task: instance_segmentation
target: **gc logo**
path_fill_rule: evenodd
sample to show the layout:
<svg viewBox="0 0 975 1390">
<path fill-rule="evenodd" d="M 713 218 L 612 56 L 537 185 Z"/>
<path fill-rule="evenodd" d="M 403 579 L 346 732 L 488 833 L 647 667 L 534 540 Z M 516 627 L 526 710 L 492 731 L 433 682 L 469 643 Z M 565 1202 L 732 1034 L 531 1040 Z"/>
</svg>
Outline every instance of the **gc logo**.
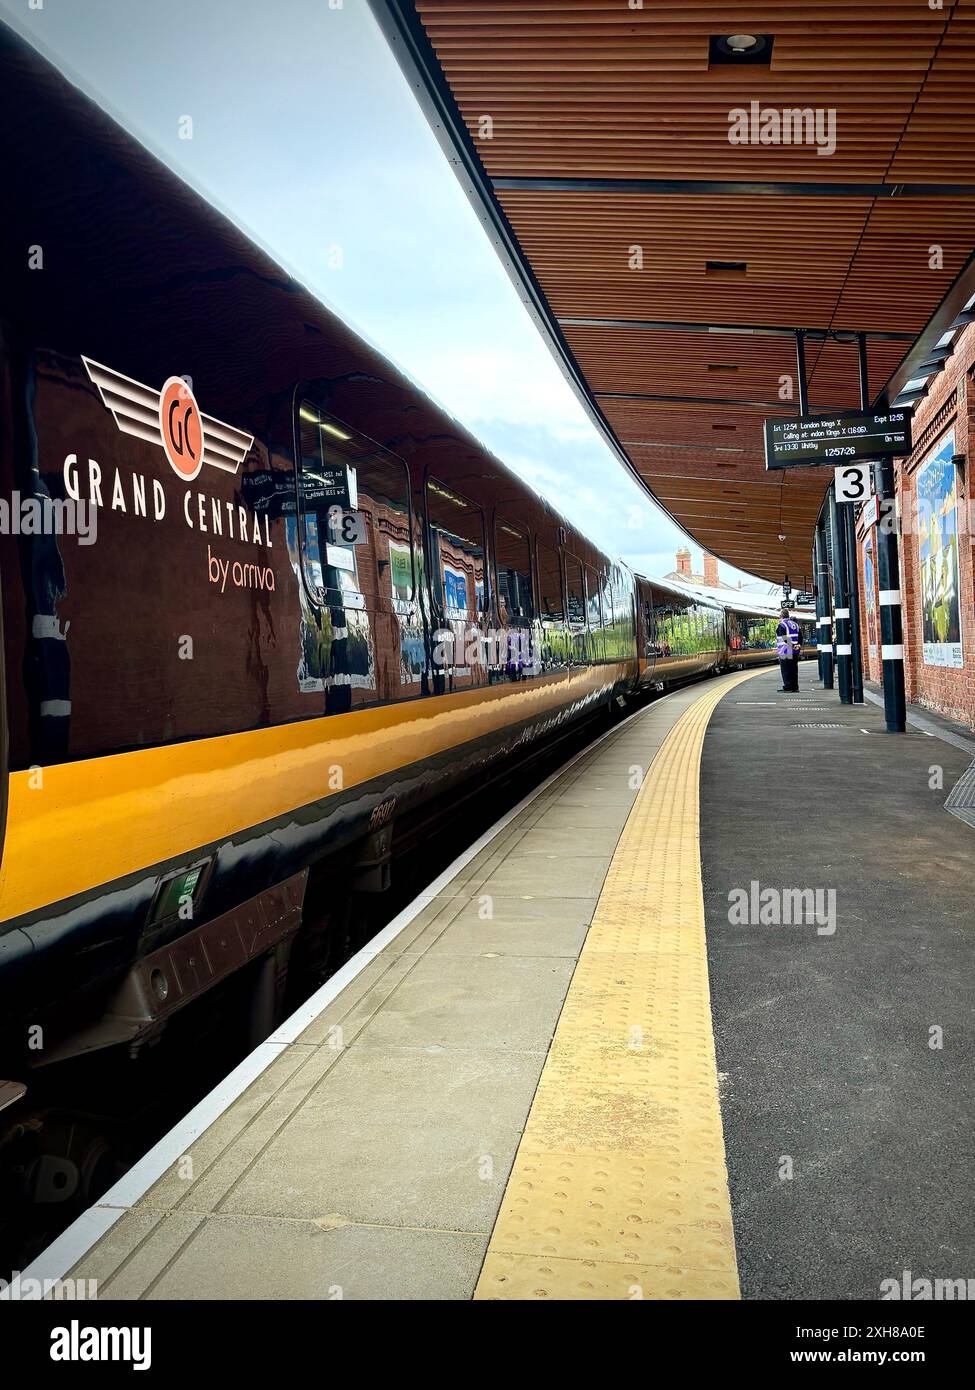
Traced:
<svg viewBox="0 0 975 1390">
<path fill-rule="evenodd" d="M 175 472 L 186 482 L 194 480 L 202 470 L 204 445 L 202 418 L 192 390 L 181 377 L 170 377 L 165 383 L 160 394 L 160 424 L 164 451 Z"/>
</svg>

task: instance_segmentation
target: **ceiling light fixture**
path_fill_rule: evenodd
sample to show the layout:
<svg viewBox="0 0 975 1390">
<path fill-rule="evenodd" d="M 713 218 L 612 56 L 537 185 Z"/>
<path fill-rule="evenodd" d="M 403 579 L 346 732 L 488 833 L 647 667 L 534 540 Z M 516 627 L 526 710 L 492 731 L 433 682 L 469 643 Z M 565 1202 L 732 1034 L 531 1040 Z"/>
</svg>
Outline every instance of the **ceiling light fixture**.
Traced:
<svg viewBox="0 0 975 1390">
<path fill-rule="evenodd" d="M 769 64 L 771 57 L 773 39 L 772 35 L 761 35 L 741 33 L 729 35 L 714 35 L 709 38 L 709 65 L 755 63 Z"/>
<path fill-rule="evenodd" d="M 319 422 L 322 430 L 347 443 L 352 437 L 350 434 L 323 420 Z"/>
</svg>

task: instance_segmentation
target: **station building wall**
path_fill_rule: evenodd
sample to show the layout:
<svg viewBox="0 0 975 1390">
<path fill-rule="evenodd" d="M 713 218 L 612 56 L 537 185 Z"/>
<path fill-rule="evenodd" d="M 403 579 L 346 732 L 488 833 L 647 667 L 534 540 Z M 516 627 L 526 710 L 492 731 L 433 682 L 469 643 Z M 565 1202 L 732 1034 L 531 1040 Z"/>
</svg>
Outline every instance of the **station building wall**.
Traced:
<svg viewBox="0 0 975 1390">
<path fill-rule="evenodd" d="M 899 553 L 905 652 L 905 678 L 907 699 L 975 729 L 975 584 L 972 523 L 975 511 L 975 326 L 964 329 L 955 339 L 954 352 L 942 372 L 933 379 L 928 394 L 915 410 L 913 426 L 914 450 L 909 460 L 896 464 L 895 479 L 900 511 Z M 957 609 L 960 655 L 955 642 L 928 642 L 928 660 L 925 656 L 924 602 L 922 592 L 922 520 L 931 510 L 919 507 L 919 481 L 929 461 L 945 448 L 953 432 L 953 454 L 965 458 L 954 466 L 957 532 Z M 860 514 L 858 556 L 865 675 L 876 682 L 882 679 L 879 628 L 879 587 L 876 565 L 878 527 L 865 528 Z M 942 636 L 946 629 L 935 630 L 929 618 L 927 638 Z M 872 620 L 868 603 L 871 567 L 874 603 Z M 933 664 L 936 656 L 953 664 Z M 945 623 L 943 604 L 938 621 Z M 953 626 L 945 634 L 954 637 Z"/>
</svg>

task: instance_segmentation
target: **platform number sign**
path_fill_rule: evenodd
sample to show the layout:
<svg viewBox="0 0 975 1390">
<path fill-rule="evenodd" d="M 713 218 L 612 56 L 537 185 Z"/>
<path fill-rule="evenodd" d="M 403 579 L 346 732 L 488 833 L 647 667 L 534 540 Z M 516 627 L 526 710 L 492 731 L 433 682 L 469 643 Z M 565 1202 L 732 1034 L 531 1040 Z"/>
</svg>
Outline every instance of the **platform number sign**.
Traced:
<svg viewBox="0 0 975 1390">
<path fill-rule="evenodd" d="M 365 514 L 359 511 L 352 511 L 335 506 L 329 509 L 328 523 L 329 535 L 334 544 L 342 546 L 355 546 L 366 542 L 366 527 Z"/>
<path fill-rule="evenodd" d="M 862 503 L 870 498 L 872 463 L 851 463 L 834 468 L 836 502 Z"/>
</svg>

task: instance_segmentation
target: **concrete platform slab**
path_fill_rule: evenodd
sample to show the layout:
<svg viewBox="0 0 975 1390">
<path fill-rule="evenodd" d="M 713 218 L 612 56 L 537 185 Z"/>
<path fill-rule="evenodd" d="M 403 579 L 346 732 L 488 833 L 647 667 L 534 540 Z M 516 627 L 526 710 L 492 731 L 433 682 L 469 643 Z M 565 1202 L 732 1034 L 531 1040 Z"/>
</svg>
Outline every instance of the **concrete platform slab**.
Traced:
<svg viewBox="0 0 975 1390">
<path fill-rule="evenodd" d="M 148 1294 L 151 1299 L 213 1299 L 380 1300 L 456 1300 L 470 1297 L 483 1256 L 483 1242 L 479 1237 L 454 1233 L 308 1221 L 285 1221 L 268 1218 L 223 1216 L 207 1219 L 177 1260 L 162 1275 Z"/>
<path fill-rule="evenodd" d="M 482 956 L 458 958 L 440 955 L 420 958 L 381 1011 L 372 1018 L 362 1036 L 373 1048 L 381 1043 L 414 1047 L 469 1047 L 540 1052 L 547 1050 L 575 962 L 545 957 Z"/>
<path fill-rule="evenodd" d="M 513 860 L 538 855 L 571 858 L 577 856 L 580 848 L 578 832 L 571 828 L 553 829 L 538 825 L 527 832 L 510 850 L 509 858 Z M 613 828 L 592 828 L 586 836 L 584 847 L 588 854 L 610 859 L 620 838 Z"/>
<path fill-rule="evenodd" d="M 612 852 L 599 855 L 578 853 L 578 845 L 576 854 L 538 854 L 516 857 L 510 856 L 479 885 L 479 894 L 492 896 L 534 898 L 554 898 L 561 901 L 598 896 L 612 857 Z"/>
<path fill-rule="evenodd" d="M 359 1223 L 487 1232 L 493 1219 L 510 1164 L 510 1157 L 537 1083 L 538 1063 L 525 1055 L 480 1051 L 436 1051 L 358 1045 L 350 1049 L 325 1086 L 314 1091 L 221 1203 L 221 1212 L 317 1220 L 334 1214 Z"/>
</svg>

